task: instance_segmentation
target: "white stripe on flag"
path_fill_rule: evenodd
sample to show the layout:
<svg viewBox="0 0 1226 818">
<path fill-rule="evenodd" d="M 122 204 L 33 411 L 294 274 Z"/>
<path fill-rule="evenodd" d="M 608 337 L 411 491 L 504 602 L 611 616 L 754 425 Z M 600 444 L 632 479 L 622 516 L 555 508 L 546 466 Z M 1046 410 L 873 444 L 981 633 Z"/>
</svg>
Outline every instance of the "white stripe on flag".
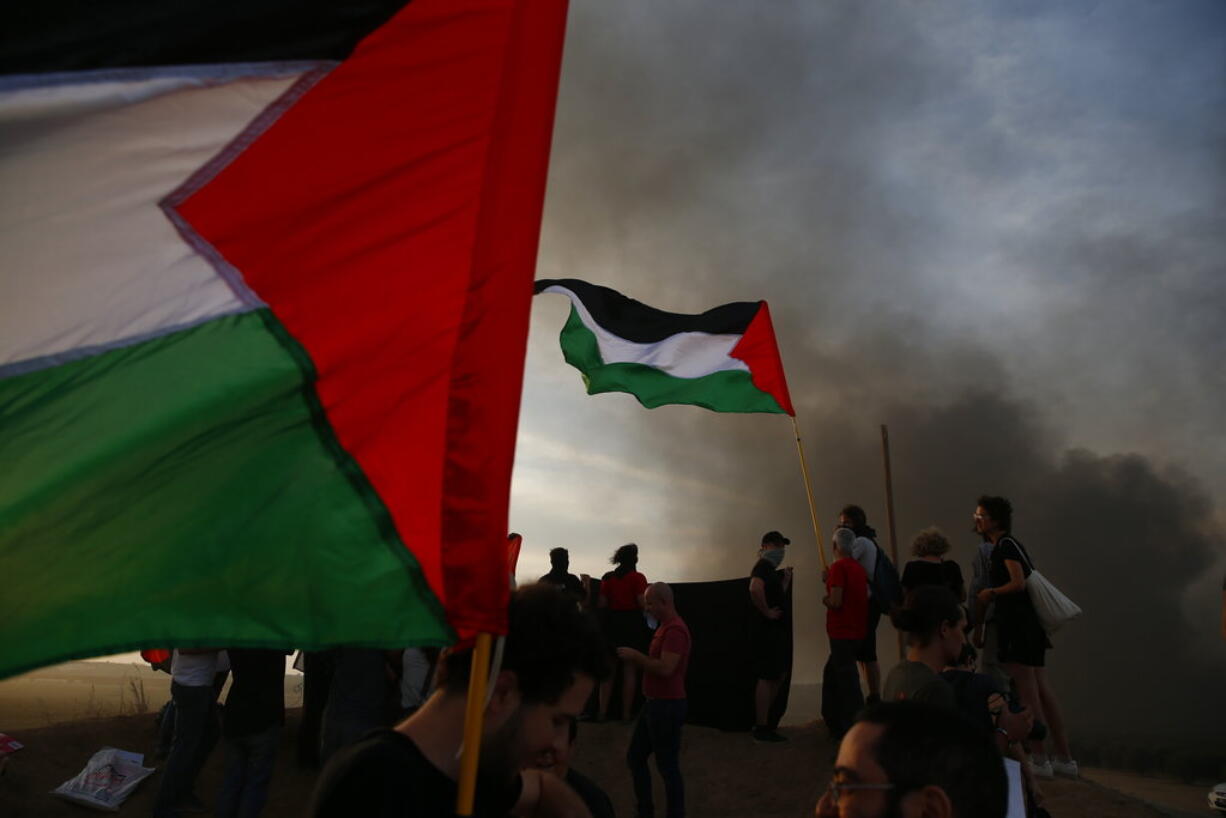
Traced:
<svg viewBox="0 0 1226 818">
<path fill-rule="evenodd" d="M 729 355 L 741 338 L 741 334 L 714 334 L 698 332 L 680 332 L 656 343 L 638 343 L 629 341 L 608 331 L 596 323 L 580 299 L 564 286 L 554 285 L 542 291 L 567 295 L 583 322 L 595 334 L 603 363 L 638 363 L 658 369 L 678 378 L 697 378 L 720 371 L 733 370 L 750 371 L 746 363 Z"/>
<path fill-rule="evenodd" d="M 197 77 L 131 76 L 104 82 L 85 74 L 81 83 L 59 76 L 57 84 L 0 91 L 0 246 L 3 250 L 0 284 L 0 366 L 43 356 L 61 355 L 82 347 L 104 347 L 248 308 L 207 260 L 186 244 L 156 204 L 211 158 L 294 82 L 295 76 L 249 78 L 213 85 Z"/>
</svg>

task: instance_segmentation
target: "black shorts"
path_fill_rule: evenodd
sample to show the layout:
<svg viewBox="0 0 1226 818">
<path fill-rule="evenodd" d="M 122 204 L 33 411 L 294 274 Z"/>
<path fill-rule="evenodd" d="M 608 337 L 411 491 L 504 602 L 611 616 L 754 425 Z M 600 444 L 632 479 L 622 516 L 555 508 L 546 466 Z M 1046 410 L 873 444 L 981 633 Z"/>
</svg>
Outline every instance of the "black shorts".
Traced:
<svg viewBox="0 0 1226 818">
<path fill-rule="evenodd" d="M 755 678 L 768 681 L 777 681 L 781 679 L 788 665 L 788 653 L 787 634 L 784 628 L 764 625 L 756 628 L 752 631 L 752 660 Z"/>
<path fill-rule="evenodd" d="M 1010 612 L 1002 617 L 999 605 L 995 621 L 997 628 L 997 662 L 1002 663 L 1018 664 L 1031 667 L 1045 667 L 1045 651 L 1050 648 L 1051 644 L 1037 617 L 1032 611 Z"/>
<path fill-rule="evenodd" d="M 857 647 L 855 654 L 856 661 L 865 663 L 878 661 L 877 653 L 876 634 L 882 613 L 872 598 L 869 598 L 867 609 L 867 625 L 866 634 Z"/>
</svg>

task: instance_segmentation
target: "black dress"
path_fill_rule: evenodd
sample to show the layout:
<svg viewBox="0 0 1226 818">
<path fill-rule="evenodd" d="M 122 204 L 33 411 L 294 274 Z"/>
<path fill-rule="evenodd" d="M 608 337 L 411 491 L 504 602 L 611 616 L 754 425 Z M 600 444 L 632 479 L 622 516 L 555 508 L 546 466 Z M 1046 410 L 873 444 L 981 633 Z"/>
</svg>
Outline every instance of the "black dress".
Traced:
<svg viewBox="0 0 1226 818">
<path fill-rule="evenodd" d="M 1034 608 L 1028 592 L 1024 589 L 1018 592 L 995 596 L 993 620 L 996 624 L 998 636 L 998 661 L 1042 668 L 1045 662 L 1045 652 L 1051 645 Z M 996 544 L 990 556 L 989 581 L 992 588 L 1009 583 L 1010 577 L 1005 561 L 1013 560 L 1021 564 L 1024 576 L 1028 577 L 1032 568 L 1021 544 L 1011 536 L 1003 536 Z"/>
</svg>

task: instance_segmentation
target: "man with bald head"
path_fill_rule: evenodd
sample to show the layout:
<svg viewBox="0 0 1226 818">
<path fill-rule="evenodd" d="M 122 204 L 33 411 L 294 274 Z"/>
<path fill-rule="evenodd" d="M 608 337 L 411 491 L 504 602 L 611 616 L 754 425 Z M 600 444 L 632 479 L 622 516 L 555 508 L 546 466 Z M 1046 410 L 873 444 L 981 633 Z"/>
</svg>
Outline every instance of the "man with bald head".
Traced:
<svg viewBox="0 0 1226 818">
<path fill-rule="evenodd" d="M 655 583 L 647 587 L 645 598 L 646 612 L 655 618 L 659 624 L 646 655 L 630 647 L 618 647 L 618 657 L 643 669 L 643 691 L 646 702 L 638 718 L 627 754 L 627 763 L 632 773 L 637 803 L 637 816 L 649 818 L 654 814 L 651 779 L 647 761 L 652 752 L 656 757 L 656 766 L 664 781 L 667 818 L 681 818 L 685 815 L 683 782 L 679 762 L 681 731 L 686 715 L 685 679 L 692 643 L 689 629 L 677 613 L 671 588 L 665 583 Z"/>
</svg>

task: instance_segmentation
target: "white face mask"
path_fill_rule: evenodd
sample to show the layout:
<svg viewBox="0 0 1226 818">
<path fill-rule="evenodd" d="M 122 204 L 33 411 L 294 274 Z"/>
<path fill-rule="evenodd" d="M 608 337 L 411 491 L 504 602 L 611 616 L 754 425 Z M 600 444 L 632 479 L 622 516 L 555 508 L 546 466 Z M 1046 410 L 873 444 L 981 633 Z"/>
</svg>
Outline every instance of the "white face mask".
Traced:
<svg viewBox="0 0 1226 818">
<path fill-rule="evenodd" d="M 766 560 L 772 564 L 776 568 L 780 566 L 784 558 L 786 549 L 782 548 L 764 549 L 760 552 L 761 558 Z"/>
</svg>

